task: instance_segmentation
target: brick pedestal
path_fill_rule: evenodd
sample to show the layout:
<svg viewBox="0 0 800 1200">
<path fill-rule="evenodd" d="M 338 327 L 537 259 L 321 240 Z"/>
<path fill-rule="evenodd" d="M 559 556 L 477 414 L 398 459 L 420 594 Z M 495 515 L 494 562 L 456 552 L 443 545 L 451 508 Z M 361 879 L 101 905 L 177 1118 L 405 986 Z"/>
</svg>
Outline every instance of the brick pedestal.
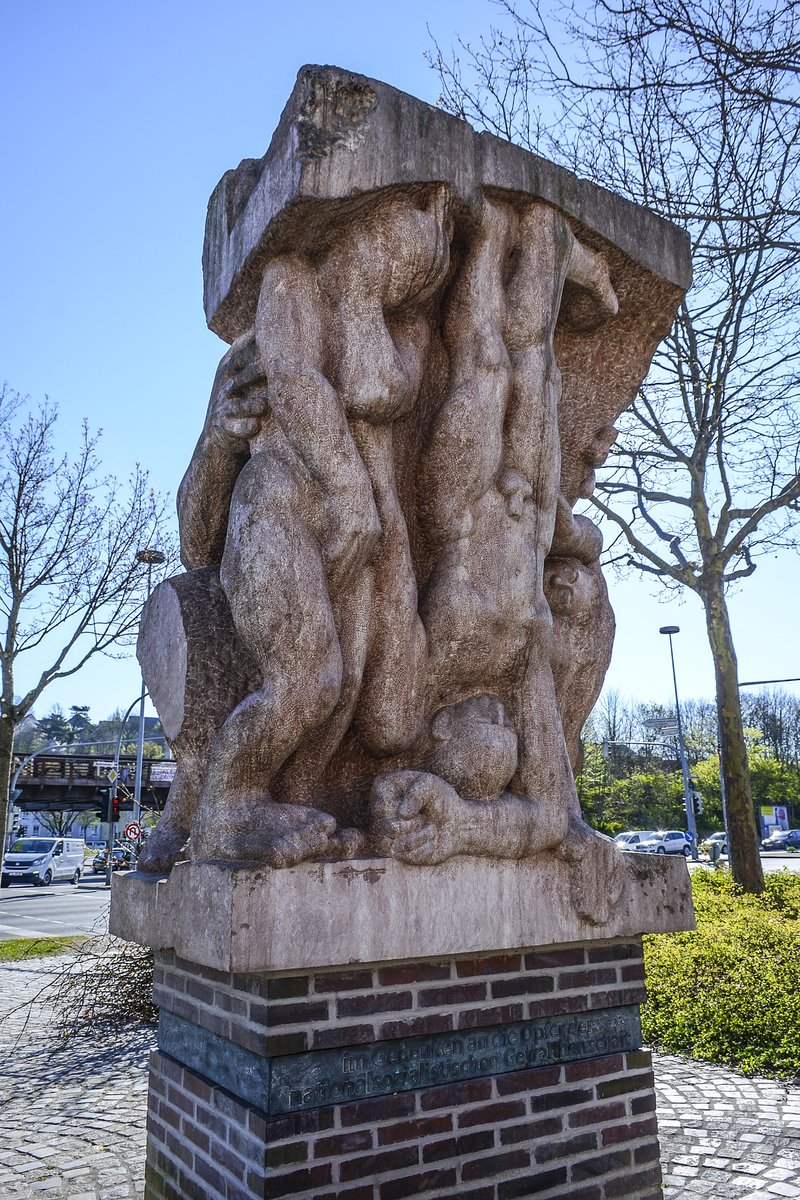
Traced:
<svg viewBox="0 0 800 1200">
<path fill-rule="evenodd" d="M 161 1009 L 159 1048 L 152 1058 L 146 1200 L 259 1200 L 280 1196 L 388 1200 L 414 1196 L 507 1200 L 524 1196 L 606 1200 L 616 1197 L 661 1200 L 650 1054 L 639 1048 L 638 1007 L 643 998 L 641 941 L 589 941 L 564 948 L 293 973 L 219 971 L 164 953 L 157 955 L 155 998 Z"/>
</svg>

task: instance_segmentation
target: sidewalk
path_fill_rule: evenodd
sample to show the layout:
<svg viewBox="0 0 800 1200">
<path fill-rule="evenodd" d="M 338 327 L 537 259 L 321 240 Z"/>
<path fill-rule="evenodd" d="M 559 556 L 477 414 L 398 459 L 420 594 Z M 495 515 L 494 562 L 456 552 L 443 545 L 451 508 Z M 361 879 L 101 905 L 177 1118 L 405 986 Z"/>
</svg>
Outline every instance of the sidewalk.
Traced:
<svg viewBox="0 0 800 1200">
<path fill-rule="evenodd" d="M 21 1013 L 20 1006 L 45 991 L 59 970 L 59 959 L 43 959 L 0 967 L 0 1061 L 3 1065 L 0 1087 L 0 1200 L 32 1200 L 39 1197 L 80 1200 L 142 1200 L 144 1171 L 146 1071 L 154 1031 L 141 1029 L 117 1038 L 77 1038 L 62 1047 L 48 1028 L 46 996 Z M 657 1056 L 655 1066 L 666 1200 L 753 1200 L 774 1197 L 800 1197 L 800 1087 L 744 1076 L 723 1068 L 690 1064 L 671 1056 Z"/>
</svg>

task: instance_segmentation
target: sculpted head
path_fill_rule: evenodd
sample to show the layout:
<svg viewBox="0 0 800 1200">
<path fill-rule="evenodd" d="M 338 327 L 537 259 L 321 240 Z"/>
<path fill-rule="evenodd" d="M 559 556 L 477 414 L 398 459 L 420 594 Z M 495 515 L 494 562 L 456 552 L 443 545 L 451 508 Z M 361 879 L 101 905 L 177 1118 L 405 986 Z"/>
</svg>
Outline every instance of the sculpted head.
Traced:
<svg viewBox="0 0 800 1200">
<path fill-rule="evenodd" d="M 442 709 L 434 717 L 431 728 L 434 746 L 427 768 L 452 785 L 463 799 L 479 799 L 500 793 L 513 777 L 517 767 L 517 736 L 500 700 L 490 694 L 481 694 Z"/>
</svg>

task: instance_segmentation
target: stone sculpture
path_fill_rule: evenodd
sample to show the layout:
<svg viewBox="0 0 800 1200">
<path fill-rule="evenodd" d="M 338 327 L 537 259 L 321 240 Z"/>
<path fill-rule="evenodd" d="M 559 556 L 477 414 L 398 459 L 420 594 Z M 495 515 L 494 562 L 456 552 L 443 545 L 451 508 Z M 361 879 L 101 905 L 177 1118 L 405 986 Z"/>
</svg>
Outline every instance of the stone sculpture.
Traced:
<svg viewBox="0 0 800 1200">
<path fill-rule="evenodd" d="M 178 495 L 183 574 L 159 587 L 146 608 L 139 645 L 142 668 L 180 766 L 165 812 L 141 860 L 147 870 L 168 870 L 179 856 L 287 867 L 307 859 L 382 855 L 424 865 L 461 853 L 516 858 L 551 850 L 578 864 L 591 853 L 611 894 L 615 849 L 582 823 L 574 782 L 582 726 L 597 696 L 610 656 L 614 624 L 598 562 L 602 543 L 596 525 L 573 511 L 614 443 L 613 421 L 632 398 L 687 281 L 652 267 L 630 238 L 658 240 L 658 219 L 390 88 L 332 68 L 304 68 L 265 160 L 247 162 L 224 178 L 211 201 L 205 255 L 207 316 L 231 345 L 217 371 L 203 431 Z M 596 904 L 581 870 L 573 893 L 583 910 Z"/>
</svg>

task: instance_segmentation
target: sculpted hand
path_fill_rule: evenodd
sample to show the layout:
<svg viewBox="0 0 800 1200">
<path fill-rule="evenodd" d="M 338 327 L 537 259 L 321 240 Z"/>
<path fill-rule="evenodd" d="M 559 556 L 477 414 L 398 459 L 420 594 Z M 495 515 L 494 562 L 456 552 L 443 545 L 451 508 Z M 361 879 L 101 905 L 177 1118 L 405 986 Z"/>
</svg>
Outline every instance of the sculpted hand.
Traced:
<svg viewBox="0 0 800 1200">
<path fill-rule="evenodd" d="M 219 363 L 212 389 L 206 427 L 213 438 L 234 454 L 246 448 L 247 441 L 258 433 L 263 419 L 268 411 L 267 381 L 260 363 L 254 336 L 254 330 L 250 329 L 234 341 Z"/>
<path fill-rule="evenodd" d="M 375 779 L 370 800 L 371 828 L 378 852 L 417 865 L 439 863 L 461 852 L 460 837 L 461 820 L 468 805 L 462 800 L 451 786 L 437 776 L 417 771 L 400 771 L 380 775 Z"/>
</svg>

